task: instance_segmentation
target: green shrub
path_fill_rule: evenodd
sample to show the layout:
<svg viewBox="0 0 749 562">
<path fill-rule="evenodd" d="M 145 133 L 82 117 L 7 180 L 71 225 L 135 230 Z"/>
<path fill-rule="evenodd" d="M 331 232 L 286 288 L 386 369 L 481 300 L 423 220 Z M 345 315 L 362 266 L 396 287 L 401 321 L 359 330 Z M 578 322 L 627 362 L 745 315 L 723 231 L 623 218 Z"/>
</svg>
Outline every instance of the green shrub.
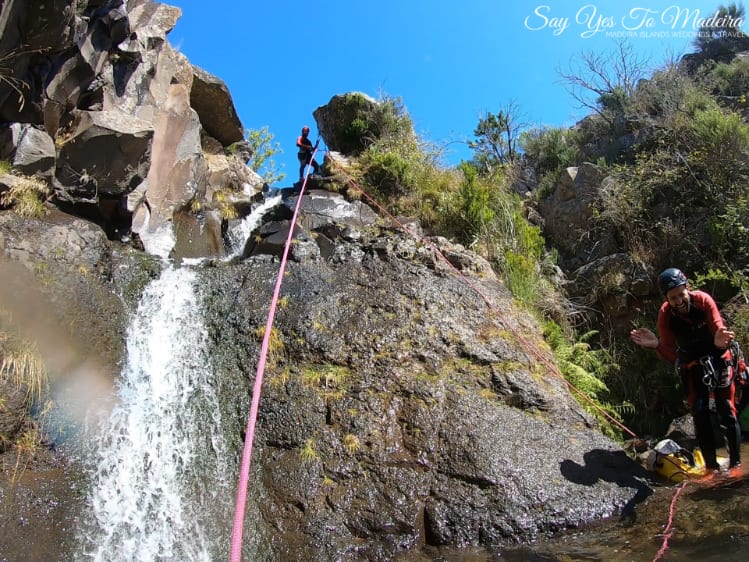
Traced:
<svg viewBox="0 0 749 562">
<path fill-rule="evenodd" d="M 601 94 L 598 99 L 598 103 L 602 111 L 609 111 L 618 114 L 624 113 L 628 108 L 629 98 L 623 86 L 617 85 L 612 90 Z"/>
<path fill-rule="evenodd" d="M 405 110 L 400 99 L 388 97 L 384 97 L 375 104 L 361 94 L 355 93 L 349 93 L 345 97 L 343 106 L 340 110 L 342 120 L 348 124 L 343 130 L 339 139 L 339 149 L 344 153 L 357 155 L 379 141 L 394 142 L 401 142 L 404 138 L 414 138 L 412 122 Z"/>
<path fill-rule="evenodd" d="M 539 174 L 558 171 L 566 168 L 575 164 L 580 156 L 575 134 L 572 130 L 555 127 L 542 127 L 523 132 L 520 137 L 520 145 L 527 159 Z"/>
<path fill-rule="evenodd" d="M 749 93 L 749 61 L 742 58 L 738 58 L 728 63 L 719 63 L 712 69 L 711 74 L 713 90 L 717 95 L 734 96 L 741 96 Z"/>
<path fill-rule="evenodd" d="M 618 428 L 611 420 L 621 421 L 621 411 L 631 409 L 631 405 L 624 403 L 614 407 L 606 401 L 610 393 L 605 381 L 610 374 L 616 371 L 617 367 L 608 351 L 602 348 L 594 349 L 588 341 L 598 334 L 593 330 L 578 337 L 576 341 L 571 341 L 557 323 L 547 322 L 544 326 L 543 335 L 553 352 L 563 377 L 578 391 L 586 396 L 587 400 L 574 391 L 573 395 L 583 407 L 597 418 L 604 433 L 614 438 L 622 438 Z"/>
<path fill-rule="evenodd" d="M 725 113 L 716 107 L 697 111 L 692 121 L 692 130 L 697 148 L 708 151 L 710 155 L 725 160 L 722 155 L 728 156 L 732 158 L 736 156 L 743 157 L 749 149 L 749 128 L 738 114 L 733 112 Z"/>
<path fill-rule="evenodd" d="M 539 299 L 539 288 L 537 268 L 537 262 L 528 256 L 509 250 L 504 255 L 503 277 L 507 287 L 518 301 L 529 307 L 533 307 Z"/>
<path fill-rule="evenodd" d="M 368 151 L 361 161 L 364 170 L 363 177 L 367 184 L 373 188 L 378 194 L 390 197 L 406 194 L 415 188 L 416 162 L 395 151 L 382 151 L 374 149 Z"/>
<path fill-rule="evenodd" d="M 458 166 L 463 175 L 459 191 L 459 206 L 462 217 L 465 224 L 461 242 L 469 244 L 473 243 L 479 234 L 494 217 L 494 212 L 490 205 L 490 192 L 488 186 L 479 181 L 477 169 L 469 163 L 463 162 Z"/>
<path fill-rule="evenodd" d="M 693 78 L 679 65 L 675 63 L 669 63 L 664 67 L 654 72 L 650 79 L 642 81 L 635 90 L 632 101 L 632 111 L 636 114 L 645 115 L 659 118 L 661 124 L 670 126 L 675 118 L 692 115 L 696 109 L 706 107 L 713 102 L 709 95 L 705 86 Z"/>
</svg>

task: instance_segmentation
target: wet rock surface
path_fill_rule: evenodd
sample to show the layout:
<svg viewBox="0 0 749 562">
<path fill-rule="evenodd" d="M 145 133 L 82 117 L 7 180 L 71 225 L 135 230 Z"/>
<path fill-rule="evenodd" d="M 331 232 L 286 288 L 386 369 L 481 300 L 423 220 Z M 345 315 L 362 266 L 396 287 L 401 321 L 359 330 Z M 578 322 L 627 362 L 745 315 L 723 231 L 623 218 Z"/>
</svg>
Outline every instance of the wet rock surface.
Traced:
<svg viewBox="0 0 749 562">
<path fill-rule="evenodd" d="M 262 554 L 270 559 L 317 554 L 326 559 L 386 559 L 423 545 L 492 545 L 530 541 L 616 513 L 648 495 L 642 471 L 611 441 L 598 433 L 587 415 L 545 365 L 533 319 L 514 309 L 507 293 L 478 257 L 438 239 L 437 245 L 460 266 L 464 279 L 452 272 L 430 249 L 401 234 L 369 229 L 358 242 L 337 241 L 335 258 L 289 262 L 275 326 L 274 344 L 264 382 L 255 451 L 258 467 L 253 474 L 252 503 L 261 515 Z M 219 370 L 242 370 L 251 382 L 278 263 L 250 259 L 238 266 L 203 270 L 207 321 L 215 344 L 213 355 Z M 470 284 L 474 283 L 492 301 L 491 307 Z"/>
<path fill-rule="evenodd" d="M 597 432 L 592 419 L 569 394 L 564 383 L 554 375 L 535 320 L 513 306 L 510 296 L 483 259 L 443 239 L 417 240 L 384 227 L 360 226 L 356 236 L 344 235 L 347 225 L 337 225 L 331 253 L 288 262 L 261 399 L 248 506 L 248 550 L 264 559 L 306 558 L 387 560 L 425 546 L 492 546 L 530 541 L 620 512 L 644 493 L 639 469 L 616 444 Z M 142 287 L 161 270 L 158 261 L 108 241 L 94 230 L 83 237 L 79 219 L 54 223 L 71 231 L 54 237 L 69 243 L 61 252 L 48 249 L 50 222 L 16 219 L 7 213 L 0 224 L 5 254 L 31 275 L 41 275 L 35 264 L 49 260 L 56 281 L 43 286 L 54 302 L 111 303 L 110 323 L 95 320 L 83 333 L 100 335 L 87 341 L 111 359 L 107 377 L 114 381 L 122 351 L 124 311 L 136 305 Z M 211 360 L 220 380 L 245 380 L 244 386 L 226 383 L 221 400 L 240 426 L 244 428 L 267 311 L 280 263 L 271 254 L 199 268 L 199 282 L 211 343 Z M 80 499 L 66 497 L 45 516 L 30 499 L 13 516 L 73 520 L 79 515 Z M 58 471 L 38 476 L 64 492 L 76 478 Z M 83 307 L 76 314 L 94 319 L 105 310 Z M 239 450 L 245 436 L 238 430 L 230 439 Z M 91 266 L 91 274 L 80 276 L 81 263 Z"/>
</svg>

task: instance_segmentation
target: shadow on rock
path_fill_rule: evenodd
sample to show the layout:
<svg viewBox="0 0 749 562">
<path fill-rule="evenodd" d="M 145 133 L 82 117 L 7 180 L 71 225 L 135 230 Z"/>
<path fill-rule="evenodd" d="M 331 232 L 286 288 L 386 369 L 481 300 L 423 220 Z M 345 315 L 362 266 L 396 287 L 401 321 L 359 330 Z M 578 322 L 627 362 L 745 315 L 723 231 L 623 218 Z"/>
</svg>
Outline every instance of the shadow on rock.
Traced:
<svg viewBox="0 0 749 562">
<path fill-rule="evenodd" d="M 636 520 L 635 506 L 643 501 L 653 493 L 652 488 L 646 483 L 651 480 L 652 475 L 636 462 L 627 456 L 624 451 L 615 451 L 596 449 L 584 454 L 585 465 L 581 465 L 571 460 L 565 460 L 560 463 L 560 471 L 567 480 L 582 485 L 591 486 L 600 481 L 610 482 L 616 484 L 622 488 L 632 488 L 635 492 L 634 496 L 622 507 L 621 521 L 631 524 Z"/>
</svg>

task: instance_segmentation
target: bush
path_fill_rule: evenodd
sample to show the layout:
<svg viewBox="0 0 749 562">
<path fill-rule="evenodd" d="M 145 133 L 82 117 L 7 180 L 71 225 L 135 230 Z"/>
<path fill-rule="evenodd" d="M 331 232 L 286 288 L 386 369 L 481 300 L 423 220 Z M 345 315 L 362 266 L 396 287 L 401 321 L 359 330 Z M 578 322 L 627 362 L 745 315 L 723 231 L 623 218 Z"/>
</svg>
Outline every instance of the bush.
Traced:
<svg viewBox="0 0 749 562">
<path fill-rule="evenodd" d="M 580 156 L 574 131 L 569 129 L 544 127 L 523 132 L 520 137 L 520 145 L 528 162 L 532 164 L 539 175 L 559 171 L 575 164 Z"/>
<path fill-rule="evenodd" d="M 479 182 L 477 169 L 469 163 L 463 162 L 458 166 L 463 175 L 458 194 L 460 213 L 465 224 L 461 242 L 468 244 L 473 243 L 479 234 L 494 217 L 494 212 L 490 205 L 490 194 L 488 186 Z"/>
<path fill-rule="evenodd" d="M 744 123 L 739 115 L 732 112 L 725 113 L 715 106 L 709 109 L 696 111 L 692 123 L 692 129 L 695 144 L 697 149 L 706 151 L 709 159 L 716 158 L 720 161 L 732 160 L 739 161 L 745 161 L 749 145 L 749 127 Z M 729 173 L 734 173 L 736 169 L 732 169 Z"/>
<path fill-rule="evenodd" d="M 633 94 L 632 109 L 636 113 L 659 118 L 664 125 L 669 125 L 676 116 L 693 113 L 696 107 L 703 105 L 712 101 L 704 88 L 675 63 L 671 63 L 653 73 L 651 78 L 640 83 Z"/>
<path fill-rule="evenodd" d="M 340 110 L 344 121 L 348 123 L 341 133 L 339 149 L 344 153 L 358 155 L 371 146 L 380 141 L 391 142 L 399 142 L 407 138 L 415 139 L 412 123 L 404 108 L 400 99 L 385 97 L 374 104 L 362 95 L 357 93 L 349 93 L 345 97 L 343 106 Z"/>
<path fill-rule="evenodd" d="M 388 197 L 404 195 L 413 190 L 415 186 L 416 170 L 417 162 L 395 151 L 382 151 L 375 148 L 368 151 L 361 161 L 364 171 L 362 179 L 379 194 Z"/>
<path fill-rule="evenodd" d="M 718 63 L 711 71 L 710 76 L 712 80 L 713 92 L 718 95 L 731 96 L 739 96 L 746 95 L 749 90 L 749 61 L 742 58 L 738 58 L 728 63 Z"/>
<path fill-rule="evenodd" d="M 618 369 L 606 349 L 594 349 L 588 342 L 598 333 L 591 331 L 582 335 L 575 342 L 569 339 L 559 325 L 553 322 L 547 322 L 544 326 L 543 335 L 553 352 L 563 377 L 580 393 L 584 395 L 587 399 L 574 392 L 573 395 L 584 408 L 596 417 L 601 425 L 602 432 L 613 438 L 621 438 L 621 433 L 611 420 L 621 421 L 620 411 L 631 409 L 631 405 L 624 403 L 614 407 L 606 401 L 610 393 L 605 381 L 608 376 Z"/>
<path fill-rule="evenodd" d="M 46 214 L 47 210 L 44 204 L 50 192 L 49 187 L 46 183 L 38 178 L 25 176 L 26 175 L 16 174 L 11 171 L 14 180 L 8 190 L 0 194 L 0 207 L 12 207 L 17 214 L 25 218 L 40 218 Z"/>
</svg>

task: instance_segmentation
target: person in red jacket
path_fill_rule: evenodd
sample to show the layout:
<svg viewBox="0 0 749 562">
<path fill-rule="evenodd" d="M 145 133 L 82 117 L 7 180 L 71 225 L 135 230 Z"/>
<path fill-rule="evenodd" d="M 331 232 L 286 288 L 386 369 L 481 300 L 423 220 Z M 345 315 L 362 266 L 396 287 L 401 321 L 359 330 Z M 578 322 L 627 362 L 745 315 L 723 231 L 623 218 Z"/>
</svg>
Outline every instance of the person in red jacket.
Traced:
<svg viewBox="0 0 749 562">
<path fill-rule="evenodd" d="M 317 149 L 319 140 L 313 145 L 308 136 L 310 129 L 306 125 L 302 129 L 301 134 L 297 139 L 296 144 L 298 148 L 298 157 L 300 164 L 299 177 L 300 181 L 303 179 L 305 167 L 309 165 L 313 167 L 313 173 L 318 174 L 320 166 L 312 157 L 314 151 Z"/>
<path fill-rule="evenodd" d="M 669 268 L 661 273 L 658 280 L 659 287 L 666 300 L 659 310 L 657 328 L 660 338 L 647 328 L 639 328 L 631 331 L 630 338 L 637 345 L 655 350 L 659 357 L 676 365 L 687 393 L 687 399 L 694 422 L 696 438 L 708 469 L 717 470 L 716 446 L 711 418 L 713 410 L 718 412 L 728 442 L 729 466 L 734 467 L 740 465 L 741 430 L 738 422 L 735 404 L 735 388 L 728 347 L 735 338 L 735 333 L 727 329 L 714 300 L 707 292 L 690 290 L 687 278 L 682 271 L 676 268 Z"/>
</svg>

